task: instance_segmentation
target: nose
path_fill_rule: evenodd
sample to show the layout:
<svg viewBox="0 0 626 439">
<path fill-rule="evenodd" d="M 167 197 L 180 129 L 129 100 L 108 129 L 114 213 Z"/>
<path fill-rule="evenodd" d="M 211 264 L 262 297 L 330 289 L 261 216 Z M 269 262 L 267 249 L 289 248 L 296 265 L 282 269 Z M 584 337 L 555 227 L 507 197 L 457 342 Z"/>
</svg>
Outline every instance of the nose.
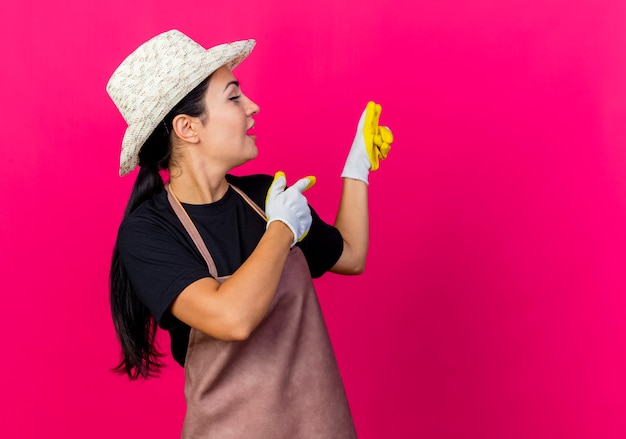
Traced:
<svg viewBox="0 0 626 439">
<path fill-rule="evenodd" d="M 247 114 L 251 116 L 259 113 L 260 109 L 258 105 L 256 103 L 246 96 L 247 102 L 248 100 L 247 110 Z"/>
</svg>

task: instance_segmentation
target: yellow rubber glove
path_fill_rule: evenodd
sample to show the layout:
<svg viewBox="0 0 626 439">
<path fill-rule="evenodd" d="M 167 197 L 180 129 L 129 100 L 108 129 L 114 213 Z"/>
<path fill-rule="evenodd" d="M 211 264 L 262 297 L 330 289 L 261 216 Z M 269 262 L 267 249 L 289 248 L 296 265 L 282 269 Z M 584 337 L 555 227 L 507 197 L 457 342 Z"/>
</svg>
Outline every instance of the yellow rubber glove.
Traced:
<svg viewBox="0 0 626 439">
<path fill-rule="evenodd" d="M 380 105 L 370 101 L 363 112 L 359 121 L 356 134 L 342 173 L 342 177 L 357 179 L 363 181 L 368 185 L 368 176 L 370 170 L 374 171 L 378 169 L 381 160 L 386 158 L 391 147 L 390 145 L 393 141 L 393 136 L 390 129 L 384 126 L 379 126 L 379 121 L 382 108 Z"/>
<path fill-rule="evenodd" d="M 312 218 L 309 205 L 306 199 L 302 193 L 313 185 L 316 181 L 315 177 L 311 176 L 306 177 L 299 180 L 292 186 L 286 189 L 286 176 L 281 170 L 275 174 L 274 179 L 267 193 L 266 200 L 265 210 L 267 218 L 267 227 L 272 222 L 278 220 L 286 224 L 292 232 L 294 236 L 292 246 L 303 239 L 307 234 L 312 222 Z"/>
</svg>

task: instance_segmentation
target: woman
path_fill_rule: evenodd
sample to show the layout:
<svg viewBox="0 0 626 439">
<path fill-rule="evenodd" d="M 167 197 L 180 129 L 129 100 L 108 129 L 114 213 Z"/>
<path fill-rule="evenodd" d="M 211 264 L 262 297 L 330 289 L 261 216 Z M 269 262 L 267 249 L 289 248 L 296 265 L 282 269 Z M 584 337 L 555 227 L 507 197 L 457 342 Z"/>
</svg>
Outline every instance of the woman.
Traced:
<svg viewBox="0 0 626 439">
<path fill-rule="evenodd" d="M 324 223 L 308 205 L 302 192 L 315 182 L 313 177 L 303 178 L 287 189 L 285 174 L 234 177 L 228 172 L 257 156 L 253 121 L 260 108 L 242 92 L 232 70 L 249 55 L 256 42 L 250 40 L 217 46 L 207 50 L 176 30 L 153 37 L 125 59 L 110 78 L 106 89 L 129 125 L 122 144 L 120 176 L 140 167 L 118 236 L 111 269 L 111 306 L 116 331 L 122 347 L 122 360 L 116 370 L 134 379 L 152 376 L 161 365 L 154 342 L 157 325 L 170 331 L 173 358 L 185 368 L 185 394 L 187 405 L 182 437 L 251 438 L 348 438 L 356 436 L 346 397 L 311 279 L 328 271 L 352 275 L 363 271 L 368 246 L 367 175 L 388 152 L 391 133 L 377 124 L 381 107 L 370 103 L 362 116 L 343 173 L 344 180 L 341 201 L 334 227 Z M 165 170 L 170 176 L 166 187 L 160 174 Z"/>
</svg>

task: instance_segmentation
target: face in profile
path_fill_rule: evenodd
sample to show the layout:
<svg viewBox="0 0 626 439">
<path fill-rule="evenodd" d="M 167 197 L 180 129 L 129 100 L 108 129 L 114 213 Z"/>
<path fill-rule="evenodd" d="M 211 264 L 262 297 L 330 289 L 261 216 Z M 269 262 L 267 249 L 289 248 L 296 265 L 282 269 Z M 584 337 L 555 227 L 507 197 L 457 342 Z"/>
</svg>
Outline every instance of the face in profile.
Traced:
<svg viewBox="0 0 626 439">
<path fill-rule="evenodd" d="M 237 166 L 257 156 L 256 137 L 252 131 L 255 122 L 253 116 L 259 111 L 259 107 L 243 93 L 239 83 L 231 71 L 226 67 L 221 67 L 211 76 L 205 97 L 205 122 L 199 129 L 199 134 L 202 145 L 209 159 L 213 162 L 217 161 L 229 168 Z"/>
</svg>

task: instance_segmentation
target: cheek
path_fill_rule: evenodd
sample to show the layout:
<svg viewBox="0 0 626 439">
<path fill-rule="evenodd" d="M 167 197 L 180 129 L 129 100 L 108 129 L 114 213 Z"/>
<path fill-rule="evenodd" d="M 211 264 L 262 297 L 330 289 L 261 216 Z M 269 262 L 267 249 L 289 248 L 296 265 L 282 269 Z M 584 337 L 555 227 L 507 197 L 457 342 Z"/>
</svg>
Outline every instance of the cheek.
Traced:
<svg viewBox="0 0 626 439">
<path fill-rule="evenodd" d="M 246 125 L 245 117 L 243 118 L 235 111 L 231 111 L 227 113 L 224 112 L 214 119 L 214 127 L 224 136 L 231 138 L 236 138 L 245 135 Z"/>
<path fill-rule="evenodd" d="M 222 117 L 213 117 L 207 129 L 208 137 L 210 142 L 216 144 L 223 143 L 229 139 L 232 139 L 236 132 L 235 127 L 226 119 Z"/>
</svg>

